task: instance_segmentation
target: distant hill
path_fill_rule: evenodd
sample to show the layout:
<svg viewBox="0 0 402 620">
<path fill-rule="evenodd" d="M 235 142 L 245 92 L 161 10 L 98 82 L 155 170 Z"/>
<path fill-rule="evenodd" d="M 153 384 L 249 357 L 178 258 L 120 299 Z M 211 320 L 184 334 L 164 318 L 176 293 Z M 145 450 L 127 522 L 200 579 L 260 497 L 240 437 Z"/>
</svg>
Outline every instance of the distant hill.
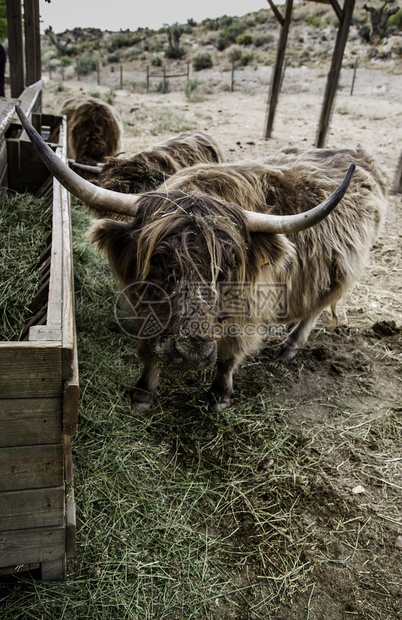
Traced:
<svg viewBox="0 0 402 620">
<path fill-rule="evenodd" d="M 164 64 L 190 62 L 196 71 L 218 65 L 225 69 L 234 61 L 238 66 L 253 65 L 272 65 L 275 61 L 280 26 L 271 9 L 267 8 L 241 17 L 226 16 L 215 19 L 206 19 L 199 23 L 189 19 L 186 24 L 172 24 L 157 31 L 145 28 L 115 32 L 91 28 L 77 28 L 59 33 L 48 31 L 42 38 L 42 55 L 44 68 L 55 69 L 62 66 L 67 71 L 85 74 L 94 71 L 99 63 L 103 66 L 123 63 L 133 69 L 142 69 L 147 65 L 158 67 Z M 331 60 L 338 24 L 336 14 L 330 5 L 302 1 L 294 7 L 286 54 L 287 62 L 294 66 L 321 66 Z M 402 8 L 388 22 L 388 36 L 381 39 L 372 35 L 370 13 L 363 8 L 363 1 L 359 0 L 356 7 L 343 62 L 352 65 L 358 57 L 360 65 L 372 66 L 392 64 L 396 73 L 402 73 Z"/>
</svg>

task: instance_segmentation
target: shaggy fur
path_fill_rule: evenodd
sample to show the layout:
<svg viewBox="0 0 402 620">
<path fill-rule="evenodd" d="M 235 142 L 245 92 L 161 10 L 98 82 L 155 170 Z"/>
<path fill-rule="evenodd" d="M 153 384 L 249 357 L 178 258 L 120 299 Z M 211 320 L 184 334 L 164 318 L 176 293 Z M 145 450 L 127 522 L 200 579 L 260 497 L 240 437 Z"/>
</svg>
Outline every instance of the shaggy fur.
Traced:
<svg viewBox="0 0 402 620">
<path fill-rule="evenodd" d="M 163 181 L 181 169 L 200 163 L 220 163 L 226 161 L 224 154 L 216 142 L 208 135 L 199 131 L 186 131 L 155 146 L 151 149 L 140 152 L 128 159 L 113 158 L 104 166 L 101 174 L 98 179 L 98 184 L 104 188 L 125 193 L 137 194 L 154 190 L 163 183 Z"/>
<path fill-rule="evenodd" d="M 156 283 L 165 290 L 173 311 L 163 333 L 152 339 L 140 341 L 138 353 L 145 366 L 143 374 L 132 395 L 133 409 L 142 411 L 152 404 L 160 368 L 182 372 L 217 363 L 217 372 L 208 398 L 215 408 L 227 407 L 232 391 L 232 373 L 244 356 L 258 349 L 263 340 L 259 327 L 267 324 L 296 322 L 296 326 L 279 348 L 279 357 L 290 360 L 302 346 L 324 307 L 333 306 L 359 276 L 368 259 L 369 252 L 379 232 L 386 211 L 388 179 L 375 161 L 360 148 L 355 150 L 294 152 L 272 156 L 266 164 L 202 164 L 178 172 L 165 182 L 162 192 L 150 193 L 140 199 L 137 214 L 132 222 L 99 221 L 93 228 L 92 238 L 107 254 L 111 265 L 123 287 L 141 281 Z M 290 235 L 250 233 L 245 223 L 244 210 L 282 214 L 300 213 L 313 207 L 332 193 L 341 182 L 351 161 L 358 166 L 346 195 L 336 209 L 322 222 L 306 231 Z M 283 303 L 257 304 L 258 294 L 273 290 L 284 292 Z M 236 324 L 240 334 L 215 336 L 216 325 Z M 222 295 L 237 289 L 241 309 L 222 302 Z M 143 285 L 130 286 L 131 302 L 135 304 L 140 297 Z M 183 337 L 181 329 L 184 323 L 187 327 Z M 204 332 L 199 324 L 210 326 Z"/>
<path fill-rule="evenodd" d="M 67 116 L 67 143 L 68 157 L 79 163 L 90 165 L 105 162 L 108 157 L 114 155 L 121 149 L 122 131 L 121 123 L 116 113 L 110 105 L 96 98 L 85 96 L 79 96 L 70 99 L 64 103 L 61 114 Z"/>
</svg>

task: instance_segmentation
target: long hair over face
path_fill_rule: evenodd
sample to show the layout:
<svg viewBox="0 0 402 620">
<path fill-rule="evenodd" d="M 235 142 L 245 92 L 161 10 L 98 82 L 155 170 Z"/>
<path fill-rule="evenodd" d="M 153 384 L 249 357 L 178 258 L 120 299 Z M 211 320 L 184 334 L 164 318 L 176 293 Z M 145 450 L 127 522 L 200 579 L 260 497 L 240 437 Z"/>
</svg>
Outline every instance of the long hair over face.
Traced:
<svg viewBox="0 0 402 620">
<path fill-rule="evenodd" d="M 121 285 L 129 288 L 131 300 L 142 299 L 152 291 L 158 296 L 162 289 L 165 296 L 169 299 L 173 317 L 172 330 L 176 328 L 182 317 L 189 316 L 188 308 L 202 321 L 210 311 L 214 312 L 222 283 L 252 286 L 257 279 L 262 267 L 271 266 L 273 274 L 277 265 L 285 265 L 289 251 L 289 244 L 283 236 L 248 232 L 243 209 L 239 206 L 205 195 L 189 196 L 179 191 L 168 194 L 159 192 L 150 193 L 139 200 L 137 213 L 132 221 L 97 220 L 92 230 L 92 241 L 98 244 L 99 249 L 106 252 L 111 266 Z M 159 286 L 150 288 L 149 282 Z"/>
</svg>

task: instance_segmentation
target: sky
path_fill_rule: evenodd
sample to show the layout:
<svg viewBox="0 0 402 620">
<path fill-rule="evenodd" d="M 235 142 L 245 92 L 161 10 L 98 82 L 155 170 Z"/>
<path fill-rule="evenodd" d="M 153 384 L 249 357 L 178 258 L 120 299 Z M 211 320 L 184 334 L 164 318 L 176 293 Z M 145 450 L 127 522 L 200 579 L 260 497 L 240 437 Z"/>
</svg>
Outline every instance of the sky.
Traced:
<svg viewBox="0 0 402 620">
<path fill-rule="evenodd" d="M 56 33 L 71 29 L 77 26 L 83 28 L 89 27 L 115 31 L 128 29 L 135 30 L 140 27 L 155 30 L 160 28 L 165 24 L 173 24 L 177 22 L 184 24 L 191 18 L 198 22 L 208 17 L 215 18 L 224 15 L 239 16 L 256 11 L 269 8 L 268 0 L 202 0 L 198 2 L 190 2 L 186 0 L 53 0 L 49 3 L 44 0 L 40 0 L 41 26 L 41 32 L 51 26 Z"/>
<path fill-rule="evenodd" d="M 239 16 L 262 9 L 269 8 L 268 0 L 204 0 L 191 2 L 187 0 L 53 0 L 49 3 L 44 0 L 40 0 L 41 26 L 41 33 L 49 26 L 57 33 L 76 27 L 91 27 L 114 31 L 129 29 L 133 31 L 140 27 L 146 27 L 156 30 L 167 24 L 179 23 L 184 24 L 191 18 L 198 22 L 206 18 L 216 18 L 224 15 Z"/>
</svg>

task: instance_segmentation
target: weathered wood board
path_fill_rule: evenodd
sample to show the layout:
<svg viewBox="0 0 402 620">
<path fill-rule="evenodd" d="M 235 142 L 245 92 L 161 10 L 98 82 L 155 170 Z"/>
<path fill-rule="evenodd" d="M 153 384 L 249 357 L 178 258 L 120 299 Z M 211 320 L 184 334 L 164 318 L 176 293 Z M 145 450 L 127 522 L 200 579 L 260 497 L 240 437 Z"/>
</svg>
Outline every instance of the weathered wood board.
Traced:
<svg viewBox="0 0 402 620">
<path fill-rule="evenodd" d="M 52 236 L 41 258 L 43 276 L 35 301 L 42 309 L 29 321 L 21 341 L 0 341 L 0 575 L 40 567 L 42 579 L 64 579 L 66 574 L 66 558 L 74 556 L 75 540 L 75 511 L 71 436 L 78 431 L 78 364 L 75 327 L 71 224 L 69 195 L 56 180 L 49 184 L 49 173 L 37 156 L 14 115 L 14 100 L 0 103 L 0 182 L 3 187 L 20 191 L 36 192 L 42 185 L 42 193 L 51 191 L 52 209 Z M 51 145 L 58 156 L 66 160 L 66 127 L 62 117 L 40 114 L 41 81 L 22 92 L 19 104 L 43 136 L 55 142 Z"/>
</svg>

